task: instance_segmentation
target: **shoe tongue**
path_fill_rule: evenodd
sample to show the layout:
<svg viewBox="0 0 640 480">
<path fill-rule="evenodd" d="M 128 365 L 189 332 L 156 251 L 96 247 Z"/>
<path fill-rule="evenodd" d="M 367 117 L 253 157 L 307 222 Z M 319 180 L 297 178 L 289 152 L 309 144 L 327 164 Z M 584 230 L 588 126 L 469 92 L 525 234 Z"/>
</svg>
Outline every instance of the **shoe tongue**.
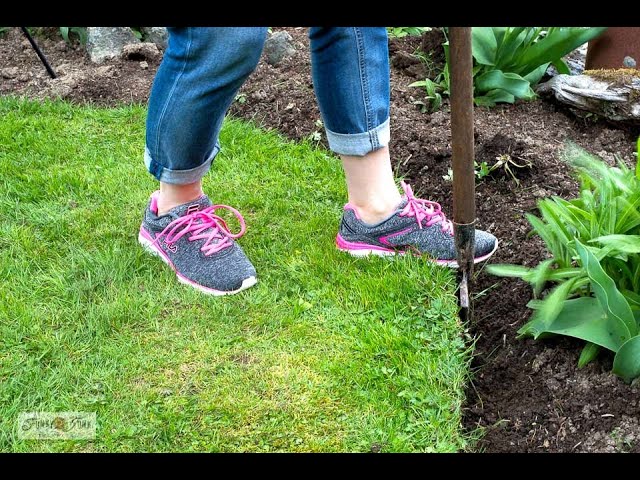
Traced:
<svg viewBox="0 0 640 480">
<path fill-rule="evenodd" d="M 175 207 L 168 212 L 170 215 L 176 218 L 189 214 L 193 213 L 196 211 L 202 210 L 212 205 L 212 203 L 208 197 L 204 193 L 202 196 L 195 200 Z"/>
</svg>

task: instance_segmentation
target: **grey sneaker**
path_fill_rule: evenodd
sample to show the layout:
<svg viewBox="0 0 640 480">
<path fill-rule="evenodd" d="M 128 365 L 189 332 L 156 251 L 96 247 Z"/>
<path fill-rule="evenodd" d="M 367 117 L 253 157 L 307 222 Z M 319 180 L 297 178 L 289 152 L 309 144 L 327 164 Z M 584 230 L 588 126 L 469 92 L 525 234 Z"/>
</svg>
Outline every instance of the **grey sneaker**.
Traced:
<svg viewBox="0 0 640 480">
<path fill-rule="evenodd" d="M 243 235 L 246 229 L 243 217 L 236 209 L 223 205 L 212 205 L 206 194 L 194 201 L 175 207 L 165 215 L 157 216 L 157 196 L 159 192 L 154 192 L 145 211 L 138 238 L 143 247 L 151 253 L 158 256 L 174 270 L 179 281 L 210 295 L 225 295 L 237 293 L 252 286 L 257 282 L 256 271 L 240 247 L 234 240 Z M 232 211 L 240 221 L 241 231 L 237 234 L 232 234 L 223 219 L 215 214 L 216 210 L 225 208 Z"/>
<path fill-rule="evenodd" d="M 345 205 L 339 232 L 336 239 L 337 248 L 356 256 L 377 255 L 392 255 L 413 252 L 420 255 L 426 253 L 438 263 L 449 267 L 458 268 L 452 222 L 447 220 L 438 203 L 416 198 L 408 185 L 401 181 L 405 194 L 398 208 L 391 216 L 376 224 L 367 224 L 360 219 L 354 207 L 349 204 Z M 496 237 L 484 231 L 475 230 L 475 264 L 488 259 L 497 249 L 498 242 Z"/>
</svg>

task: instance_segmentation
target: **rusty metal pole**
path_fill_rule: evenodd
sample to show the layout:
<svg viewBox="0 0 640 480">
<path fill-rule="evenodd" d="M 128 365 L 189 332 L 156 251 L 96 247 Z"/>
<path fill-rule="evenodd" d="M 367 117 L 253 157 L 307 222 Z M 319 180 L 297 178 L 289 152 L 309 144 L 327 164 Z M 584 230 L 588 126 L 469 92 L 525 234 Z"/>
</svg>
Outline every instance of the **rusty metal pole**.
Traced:
<svg viewBox="0 0 640 480">
<path fill-rule="evenodd" d="M 471 27 L 449 27 L 450 53 L 450 88 L 453 184 L 453 214 L 454 232 L 460 276 L 460 316 L 463 321 L 472 319 L 472 308 L 469 292 L 473 269 L 475 238 L 475 192 L 473 94 Z"/>
</svg>

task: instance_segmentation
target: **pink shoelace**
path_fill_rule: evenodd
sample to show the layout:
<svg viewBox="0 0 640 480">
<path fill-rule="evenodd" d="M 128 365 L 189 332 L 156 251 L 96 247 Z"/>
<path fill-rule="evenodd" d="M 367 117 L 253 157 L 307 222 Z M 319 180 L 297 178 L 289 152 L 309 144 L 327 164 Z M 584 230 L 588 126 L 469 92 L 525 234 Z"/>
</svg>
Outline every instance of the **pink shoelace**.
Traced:
<svg viewBox="0 0 640 480">
<path fill-rule="evenodd" d="M 224 205 L 212 205 L 204 209 L 183 215 L 170 223 L 155 239 L 154 243 L 161 239 L 164 235 L 166 245 L 171 246 L 187 234 L 191 234 L 188 238 L 189 242 L 201 239 L 206 239 L 201 249 L 207 257 L 208 256 L 232 245 L 232 240 L 239 238 L 245 233 L 246 227 L 244 219 L 240 213 L 232 207 Z M 223 219 L 214 213 L 217 209 L 226 209 L 232 212 L 238 219 L 242 228 L 239 233 L 233 234 Z"/>
<path fill-rule="evenodd" d="M 453 225 L 451 221 L 447 219 L 439 203 L 421 199 L 415 197 L 410 186 L 402 180 L 401 185 L 404 191 L 407 201 L 406 205 L 399 216 L 411 216 L 415 217 L 421 230 L 423 227 L 423 220 L 427 220 L 424 226 L 430 226 L 436 224 L 441 224 L 443 232 L 453 235 Z"/>
</svg>

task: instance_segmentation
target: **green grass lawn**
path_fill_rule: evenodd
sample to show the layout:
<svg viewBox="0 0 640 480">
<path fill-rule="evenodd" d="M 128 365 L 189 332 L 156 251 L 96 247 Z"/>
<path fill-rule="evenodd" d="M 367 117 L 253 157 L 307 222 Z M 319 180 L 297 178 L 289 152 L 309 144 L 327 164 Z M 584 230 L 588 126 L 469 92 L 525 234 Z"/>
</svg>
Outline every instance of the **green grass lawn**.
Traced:
<svg viewBox="0 0 640 480">
<path fill-rule="evenodd" d="M 178 283 L 172 271 L 137 245 L 137 234 L 143 209 L 156 183 L 143 166 L 145 108 L 137 107 L 106 109 L 73 106 L 60 102 L 43 104 L 0 98 L 0 451 L 371 451 L 455 451 L 469 447 L 470 438 L 461 431 L 461 409 L 470 356 L 457 315 L 454 274 L 418 258 L 358 260 L 335 250 L 334 239 L 346 193 L 339 161 L 321 148 L 289 142 L 240 121 L 228 121 L 222 133 L 223 150 L 204 184 L 213 201 L 233 205 L 245 215 L 249 229 L 240 242 L 258 270 L 259 285 L 233 297 L 209 297 Z M 97 437 L 90 441 L 39 441 L 18 439 L 17 416 L 22 411 L 84 411 L 97 413 Z"/>
</svg>

